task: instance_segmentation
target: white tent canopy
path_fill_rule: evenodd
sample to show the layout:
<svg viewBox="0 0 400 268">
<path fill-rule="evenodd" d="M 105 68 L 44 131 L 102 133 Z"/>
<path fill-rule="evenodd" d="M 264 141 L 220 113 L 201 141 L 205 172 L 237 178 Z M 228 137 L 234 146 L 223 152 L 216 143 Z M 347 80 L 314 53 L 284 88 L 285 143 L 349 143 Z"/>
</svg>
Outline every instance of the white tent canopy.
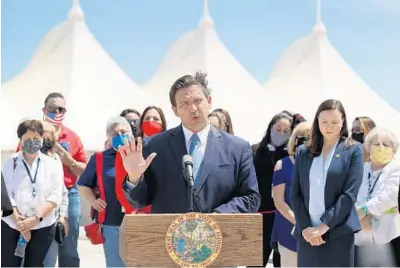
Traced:
<svg viewBox="0 0 400 268">
<path fill-rule="evenodd" d="M 323 101 L 331 98 L 340 100 L 344 105 L 350 125 L 355 118 L 359 116 L 370 116 L 379 126 L 394 130 L 400 138 L 400 116 L 399 112 L 386 103 L 381 97 L 366 84 L 346 62 L 336 50 L 328 38 L 325 27 L 320 19 L 320 12 L 318 8 L 317 23 L 310 35 L 297 41 L 285 51 L 275 66 L 265 86 L 267 90 L 293 111 L 298 112 L 305 116 L 308 120 L 312 120 L 319 105 Z"/>
<path fill-rule="evenodd" d="M 276 104 L 271 97 L 266 96 L 262 87 L 233 56 L 227 49 L 219 38 L 215 30 L 213 22 L 208 13 L 208 5 L 207 0 L 205 0 L 204 13 L 197 29 L 185 34 L 174 44 L 166 55 L 153 78 L 143 87 L 154 97 L 158 97 L 155 104 L 163 108 L 166 114 L 169 127 L 177 125 L 180 121 L 173 115 L 169 101 L 169 90 L 176 79 L 187 74 L 193 74 L 198 70 L 208 73 L 209 86 L 212 90 L 213 108 L 224 108 L 231 114 L 235 135 L 242 137 L 251 142 L 256 142 L 260 141 L 266 129 L 268 122 L 268 117 L 272 117 L 278 110 Z M 250 122 L 252 115 L 261 118 L 260 122 Z"/>
<path fill-rule="evenodd" d="M 44 105 L 44 99 L 50 92 L 60 92 L 65 96 L 68 110 L 66 117 L 65 124 L 80 136 L 86 150 L 100 150 L 104 148 L 106 122 L 110 117 L 118 115 L 124 108 L 133 108 L 140 109 L 147 105 L 145 94 L 123 71 L 104 50 L 89 30 L 84 20 L 84 15 L 77 0 L 75 0 L 72 8 L 69 13 L 66 21 L 51 30 L 42 41 L 27 67 L 16 77 L 2 85 L 1 114 L 5 123 L 2 140 L 2 151 L 15 150 L 17 142 L 16 130 L 21 118 L 28 116 L 41 119 L 42 115 L 41 109 Z M 5 103 L 13 110 L 6 110 Z"/>
</svg>

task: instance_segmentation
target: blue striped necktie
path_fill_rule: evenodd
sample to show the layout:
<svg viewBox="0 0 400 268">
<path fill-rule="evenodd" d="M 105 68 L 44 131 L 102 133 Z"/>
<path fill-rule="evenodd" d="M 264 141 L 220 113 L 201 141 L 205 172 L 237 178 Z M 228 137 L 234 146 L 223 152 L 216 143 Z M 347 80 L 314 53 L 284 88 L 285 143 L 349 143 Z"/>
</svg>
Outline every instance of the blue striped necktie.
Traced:
<svg viewBox="0 0 400 268">
<path fill-rule="evenodd" d="M 203 156 L 202 156 L 200 140 L 197 134 L 193 134 L 190 139 L 189 154 L 192 158 L 193 162 L 193 170 L 194 180 L 196 181 L 199 169 L 200 169 L 201 164 Z"/>
</svg>

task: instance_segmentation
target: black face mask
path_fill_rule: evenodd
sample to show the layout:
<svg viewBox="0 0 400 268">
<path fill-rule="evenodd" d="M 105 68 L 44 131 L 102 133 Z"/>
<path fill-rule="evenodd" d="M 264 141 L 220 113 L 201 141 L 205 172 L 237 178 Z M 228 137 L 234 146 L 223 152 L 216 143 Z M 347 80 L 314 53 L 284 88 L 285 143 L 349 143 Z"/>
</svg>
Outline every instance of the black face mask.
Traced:
<svg viewBox="0 0 400 268">
<path fill-rule="evenodd" d="M 41 149 L 41 152 L 45 154 L 47 154 L 49 150 L 52 150 L 50 149 L 54 146 L 54 142 L 51 139 L 47 138 L 43 140 L 43 145 Z"/>
<path fill-rule="evenodd" d="M 296 140 L 296 148 L 297 148 L 301 145 L 308 141 L 310 139 L 307 137 L 297 137 Z"/>
<path fill-rule="evenodd" d="M 135 120 L 127 120 L 130 125 L 132 130 L 132 133 L 136 138 L 138 134 L 138 129 L 139 121 L 141 120 L 137 119 L 133 119 Z"/>
<path fill-rule="evenodd" d="M 351 137 L 356 141 L 361 142 L 359 143 L 364 143 L 364 133 L 352 133 Z"/>
</svg>

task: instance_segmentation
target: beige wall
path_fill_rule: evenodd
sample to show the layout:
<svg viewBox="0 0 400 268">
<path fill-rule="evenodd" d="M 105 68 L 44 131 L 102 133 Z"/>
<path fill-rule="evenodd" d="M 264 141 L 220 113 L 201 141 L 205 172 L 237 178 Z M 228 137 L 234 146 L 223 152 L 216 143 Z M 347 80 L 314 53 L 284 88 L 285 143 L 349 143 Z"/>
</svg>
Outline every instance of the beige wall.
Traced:
<svg viewBox="0 0 400 268">
<path fill-rule="evenodd" d="M 81 226 L 84 226 L 92 222 L 90 218 L 90 204 L 81 198 Z M 8 152 L 2 151 L 1 154 L 1 160 L 2 166 L 5 162 L 14 152 Z M 89 157 L 92 153 L 91 152 L 87 152 L 87 153 Z"/>
</svg>

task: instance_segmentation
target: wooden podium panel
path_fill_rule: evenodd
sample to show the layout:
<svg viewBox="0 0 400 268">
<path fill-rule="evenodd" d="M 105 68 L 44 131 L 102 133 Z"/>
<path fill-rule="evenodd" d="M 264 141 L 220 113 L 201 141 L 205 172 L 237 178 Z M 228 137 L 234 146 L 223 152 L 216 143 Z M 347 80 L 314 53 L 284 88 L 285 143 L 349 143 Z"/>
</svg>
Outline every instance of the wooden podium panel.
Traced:
<svg viewBox="0 0 400 268">
<path fill-rule="evenodd" d="M 171 258 L 168 253 L 166 247 L 166 237 L 167 231 L 170 226 L 181 214 L 132 214 L 125 216 L 120 229 L 120 254 L 122 259 L 127 267 L 179 267 Z M 262 234 L 262 214 L 204 214 L 210 217 L 217 223 L 222 235 L 222 246 L 219 255 L 210 266 L 215 267 L 240 266 L 262 266 L 263 257 Z"/>
</svg>

